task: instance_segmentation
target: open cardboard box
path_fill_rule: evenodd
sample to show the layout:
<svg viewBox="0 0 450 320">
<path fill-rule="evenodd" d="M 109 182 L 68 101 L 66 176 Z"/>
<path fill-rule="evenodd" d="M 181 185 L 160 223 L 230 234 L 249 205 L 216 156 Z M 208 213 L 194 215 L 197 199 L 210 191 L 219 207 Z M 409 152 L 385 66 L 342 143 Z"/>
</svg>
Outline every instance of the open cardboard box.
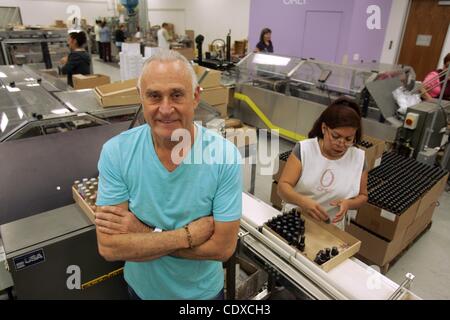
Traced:
<svg viewBox="0 0 450 320">
<path fill-rule="evenodd" d="M 137 88 L 137 79 L 130 79 L 130 80 L 108 84 L 96 87 L 95 90 L 96 97 L 100 104 L 104 107 L 122 106 L 127 105 L 140 104 L 140 99 L 139 94 Z"/>
<path fill-rule="evenodd" d="M 78 192 L 75 187 L 72 187 L 72 192 L 73 198 L 78 205 L 90 220 L 94 225 L 95 223 L 95 215 L 94 208 L 91 207 L 82 197 Z"/>
<path fill-rule="evenodd" d="M 373 144 L 373 146 L 369 148 L 365 148 L 361 146 L 357 146 L 361 149 L 365 151 L 365 157 L 368 165 L 368 169 L 369 171 L 374 168 L 380 165 L 382 156 L 384 151 L 385 151 L 385 142 L 382 140 L 372 137 L 364 135 L 363 134 L 362 139 L 362 140 L 367 141 Z"/>
<path fill-rule="evenodd" d="M 203 89 L 205 89 L 222 86 L 221 85 L 221 72 L 220 72 L 216 70 L 208 69 L 198 65 L 194 65 L 194 71 L 195 71 L 197 75 L 197 79 L 200 80 L 204 75 L 207 71 L 209 71 L 208 72 L 201 82 L 200 85 Z"/>
<path fill-rule="evenodd" d="M 201 90 L 201 100 L 207 103 L 212 106 L 224 104 L 228 104 L 229 95 L 228 93 L 229 89 L 223 86 L 219 86 L 217 87 L 210 88 Z"/>
<path fill-rule="evenodd" d="M 360 250 L 361 242 L 357 238 L 333 225 L 314 220 L 305 214 L 301 214 L 305 221 L 305 249 L 303 253 L 293 246 L 289 246 L 299 255 L 302 255 L 311 261 L 314 262 L 317 252 L 326 248 L 338 247 L 339 254 L 320 266 L 318 266 L 327 272 L 354 255 Z M 284 246 L 289 245 L 287 241 L 270 228 L 266 223 L 263 227 L 263 234 L 270 234 L 284 244 Z"/>
<path fill-rule="evenodd" d="M 76 74 L 72 76 L 73 82 L 73 88 L 77 90 L 82 89 L 86 89 L 93 88 L 110 83 L 110 77 L 105 75 L 99 74 L 84 75 L 80 74 Z"/>
</svg>

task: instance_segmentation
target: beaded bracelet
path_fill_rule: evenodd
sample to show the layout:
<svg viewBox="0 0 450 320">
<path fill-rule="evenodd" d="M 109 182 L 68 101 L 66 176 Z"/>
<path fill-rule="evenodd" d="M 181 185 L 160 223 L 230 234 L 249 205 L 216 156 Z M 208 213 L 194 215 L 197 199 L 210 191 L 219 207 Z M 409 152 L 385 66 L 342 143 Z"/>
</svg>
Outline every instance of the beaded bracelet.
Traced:
<svg viewBox="0 0 450 320">
<path fill-rule="evenodd" d="M 189 244 L 189 248 L 193 248 L 192 239 L 192 237 L 187 224 L 186 226 L 185 224 L 184 228 L 186 232 L 187 236 L 188 244 Z"/>
</svg>

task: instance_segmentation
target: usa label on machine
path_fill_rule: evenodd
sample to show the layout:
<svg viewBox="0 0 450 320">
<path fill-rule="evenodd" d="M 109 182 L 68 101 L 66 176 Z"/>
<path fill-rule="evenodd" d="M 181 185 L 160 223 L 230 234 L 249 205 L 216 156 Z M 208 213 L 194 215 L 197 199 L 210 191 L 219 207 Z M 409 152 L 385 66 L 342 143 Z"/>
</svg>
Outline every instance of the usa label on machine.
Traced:
<svg viewBox="0 0 450 320">
<path fill-rule="evenodd" d="M 44 250 L 42 249 L 38 249 L 20 256 L 13 259 L 14 264 L 16 271 L 19 271 L 31 266 L 34 265 L 44 262 L 45 262 L 45 257 Z"/>
</svg>

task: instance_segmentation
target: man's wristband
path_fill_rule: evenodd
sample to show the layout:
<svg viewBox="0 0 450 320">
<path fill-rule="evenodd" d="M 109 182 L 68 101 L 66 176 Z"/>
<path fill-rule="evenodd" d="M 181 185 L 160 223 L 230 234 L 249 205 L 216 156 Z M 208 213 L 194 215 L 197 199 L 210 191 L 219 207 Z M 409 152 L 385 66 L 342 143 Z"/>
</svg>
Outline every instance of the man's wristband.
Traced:
<svg viewBox="0 0 450 320">
<path fill-rule="evenodd" d="M 186 233 L 189 246 L 189 248 L 193 248 L 192 239 L 192 237 L 187 224 L 186 226 L 185 224 L 184 228 Z"/>
</svg>

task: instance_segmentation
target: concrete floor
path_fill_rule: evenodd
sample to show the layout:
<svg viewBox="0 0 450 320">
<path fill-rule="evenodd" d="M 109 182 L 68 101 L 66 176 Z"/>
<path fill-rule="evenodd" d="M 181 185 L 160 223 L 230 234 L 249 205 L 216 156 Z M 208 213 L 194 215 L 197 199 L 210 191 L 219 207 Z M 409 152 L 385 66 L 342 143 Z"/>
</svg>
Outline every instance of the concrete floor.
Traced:
<svg viewBox="0 0 450 320">
<path fill-rule="evenodd" d="M 404 280 L 405 274 L 409 272 L 415 275 L 415 279 L 412 286 L 412 291 L 423 299 L 450 299 L 450 213 L 450 193 L 444 192 L 440 199 L 440 205 L 435 211 L 433 218 L 433 224 L 430 230 L 423 235 L 392 267 L 386 275 L 395 282 L 399 284 Z M 257 165 L 257 172 L 255 180 L 255 195 L 260 199 L 270 204 L 270 198 L 272 179 L 271 175 L 263 175 L 259 174 L 259 165 Z M 94 67 L 94 72 L 109 75 L 112 81 L 116 81 L 120 80 L 120 71 L 117 65 L 104 63 L 95 56 L 93 57 Z M 291 150 L 294 145 L 290 142 L 280 140 L 280 153 Z M 250 185 L 250 166 L 245 169 L 245 190 L 248 190 Z"/>
</svg>

